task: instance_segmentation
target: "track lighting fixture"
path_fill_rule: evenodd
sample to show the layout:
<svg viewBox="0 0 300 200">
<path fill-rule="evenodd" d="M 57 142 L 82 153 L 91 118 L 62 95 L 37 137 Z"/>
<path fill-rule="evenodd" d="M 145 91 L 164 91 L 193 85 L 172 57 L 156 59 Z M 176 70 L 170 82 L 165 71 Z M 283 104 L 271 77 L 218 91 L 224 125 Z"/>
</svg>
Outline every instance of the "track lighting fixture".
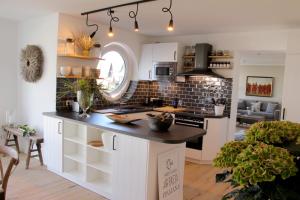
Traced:
<svg viewBox="0 0 300 200">
<path fill-rule="evenodd" d="M 169 12 L 169 13 L 171 17 L 170 21 L 169 22 L 169 26 L 168 24 L 167 30 L 171 32 L 172 31 L 174 30 L 174 26 L 173 15 L 171 11 L 172 5 L 172 0 L 170 0 L 170 4 L 169 8 L 165 7 L 161 10 L 164 12 Z"/>
<path fill-rule="evenodd" d="M 136 5 L 137 5 L 135 13 L 134 11 L 130 11 L 129 13 L 129 17 L 132 18 L 134 18 L 135 19 L 134 24 L 134 31 L 137 32 L 139 31 L 139 26 L 137 20 L 138 11 L 139 7 L 139 6 L 138 2 Z"/>
<path fill-rule="evenodd" d="M 119 20 L 119 18 L 114 16 L 113 17 L 114 11 L 115 10 L 109 9 L 107 13 L 107 15 L 111 17 L 110 21 L 110 25 L 108 35 L 109 37 L 113 37 L 114 35 L 113 29 L 112 26 L 112 22 L 118 22 Z"/>
<path fill-rule="evenodd" d="M 107 15 L 110 17 L 109 28 L 108 36 L 113 38 L 114 34 L 112 24 L 114 22 L 118 22 L 119 18 L 114 16 L 114 9 L 121 7 L 131 6 L 132 5 L 136 5 L 136 11 L 130 11 L 129 13 L 129 17 L 134 20 L 134 31 L 138 32 L 139 30 L 139 25 L 137 20 L 137 16 L 139 11 L 139 4 L 142 4 L 150 2 L 159 1 L 157 0 L 138 0 L 140 1 L 136 1 L 117 5 L 109 7 L 99 9 L 81 13 L 81 15 L 86 15 L 86 25 L 89 26 L 95 26 L 96 30 L 89 37 L 93 38 L 98 30 L 98 25 L 96 24 L 89 24 L 88 21 L 88 15 L 100 12 L 107 11 Z M 167 30 L 170 31 L 170 32 L 174 30 L 174 23 L 173 14 L 171 10 L 172 6 L 172 0 L 170 0 L 170 3 L 169 7 L 165 7 L 161 10 L 165 13 L 169 13 L 171 18 L 167 27 Z"/>
<path fill-rule="evenodd" d="M 89 17 L 87 13 L 86 18 L 86 25 L 90 27 L 95 26 L 96 28 L 96 30 L 90 34 L 90 38 L 93 38 L 97 32 L 98 30 L 98 25 L 96 24 L 89 24 Z"/>
</svg>

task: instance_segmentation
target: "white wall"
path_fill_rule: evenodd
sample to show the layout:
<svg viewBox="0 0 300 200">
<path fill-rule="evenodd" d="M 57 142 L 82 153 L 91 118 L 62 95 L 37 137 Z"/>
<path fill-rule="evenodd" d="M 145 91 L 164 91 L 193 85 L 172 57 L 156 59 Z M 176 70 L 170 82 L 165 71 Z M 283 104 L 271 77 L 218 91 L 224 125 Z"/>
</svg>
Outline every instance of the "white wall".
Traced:
<svg viewBox="0 0 300 200">
<path fill-rule="evenodd" d="M 0 123 L 1 125 L 5 123 L 5 114 L 7 110 L 16 110 L 17 100 L 17 63 L 19 58 L 17 51 L 17 23 L 13 21 L 4 19 L 0 19 L 0 25 L 1 29 L 0 34 L 0 42 L 1 46 L 0 51 L 0 92 L 1 96 L 0 101 Z"/>
<path fill-rule="evenodd" d="M 239 87 L 239 99 L 249 99 L 267 101 L 281 102 L 282 100 L 283 81 L 284 75 L 284 66 L 240 66 Z M 246 82 L 247 76 L 259 76 L 270 77 L 274 77 L 273 88 L 273 96 L 271 97 L 263 97 L 247 96 L 245 95 L 246 91 Z"/>
<path fill-rule="evenodd" d="M 38 45 L 42 49 L 44 56 L 44 64 L 43 73 L 41 79 L 35 83 L 29 83 L 23 80 L 20 74 L 20 68 L 18 68 L 18 79 L 17 83 L 18 87 L 17 89 L 18 95 L 18 112 L 19 122 L 23 124 L 27 124 L 41 132 L 43 128 L 43 124 L 42 113 L 44 112 L 55 111 L 56 87 L 56 65 L 57 57 L 56 53 L 57 45 L 58 21 L 58 14 L 53 14 L 46 16 L 26 21 L 20 23 L 18 29 L 18 52 L 27 45 Z"/>
</svg>

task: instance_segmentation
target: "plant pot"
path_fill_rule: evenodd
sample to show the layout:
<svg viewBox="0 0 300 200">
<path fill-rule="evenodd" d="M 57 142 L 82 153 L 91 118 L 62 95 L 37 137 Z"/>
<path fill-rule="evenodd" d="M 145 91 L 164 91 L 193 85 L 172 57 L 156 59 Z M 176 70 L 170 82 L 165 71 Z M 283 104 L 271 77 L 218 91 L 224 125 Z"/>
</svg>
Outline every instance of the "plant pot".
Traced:
<svg viewBox="0 0 300 200">
<path fill-rule="evenodd" d="M 87 111 L 91 106 L 93 102 L 93 98 L 94 96 L 93 92 L 92 94 L 82 91 L 77 91 L 77 99 L 81 109 L 83 110 L 83 113 L 79 116 L 85 118 L 89 116 L 87 113 Z"/>
<path fill-rule="evenodd" d="M 90 54 L 90 50 L 82 50 L 82 55 L 85 56 L 89 56 Z"/>
<path fill-rule="evenodd" d="M 224 113 L 225 105 L 215 105 L 214 110 L 215 108 L 215 115 L 218 116 L 222 116 Z"/>
</svg>

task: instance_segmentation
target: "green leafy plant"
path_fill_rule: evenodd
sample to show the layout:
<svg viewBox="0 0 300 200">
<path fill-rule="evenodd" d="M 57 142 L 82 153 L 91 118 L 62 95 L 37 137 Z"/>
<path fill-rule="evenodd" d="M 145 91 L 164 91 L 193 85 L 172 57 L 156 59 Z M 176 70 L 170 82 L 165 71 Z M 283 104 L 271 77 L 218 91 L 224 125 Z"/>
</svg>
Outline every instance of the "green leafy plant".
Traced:
<svg viewBox="0 0 300 200">
<path fill-rule="evenodd" d="M 21 125 L 17 128 L 22 131 L 23 135 L 23 137 L 28 136 L 32 136 L 36 134 L 36 130 L 32 128 L 31 128 L 27 125 Z"/>
<path fill-rule="evenodd" d="M 297 159 L 296 152 L 299 152 L 300 147 L 298 143 L 300 134 L 300 125 L 296 123 L 281 121 L 275 122 L 260 122 L 253 125 L 246 133 L 246 137 L 244 141 L 235 141 L 225 144 L 214 160 L 214 166 L 228 169 L 223 173 L 216 175 L 217 181 L 223 181 L 230 182 L 234 189 L 229 193 L 225 195 L 223 199 L 228 199 L 243 200 L 248 199 L 263 200 L 268 199 L 272 200 L 291 199 L 299 199 L 300 193 L 296 186 L 299 185 L 299 158 Z"/>
<path fill-rule="evenodd" d="M 294 123 L 287 121 L 271 121 L 269 122 L 260 122 L 253 125 L 250 128 L 247 132 L 246 137 L 246 141 L 251 142 L 259 141 L 263 142 L 267 144 L 280 145 L 280 144 L 284 145 L 288 145 L 290 143 L 296 142 L 300 142 L 300 124 Z"/>
</svg>

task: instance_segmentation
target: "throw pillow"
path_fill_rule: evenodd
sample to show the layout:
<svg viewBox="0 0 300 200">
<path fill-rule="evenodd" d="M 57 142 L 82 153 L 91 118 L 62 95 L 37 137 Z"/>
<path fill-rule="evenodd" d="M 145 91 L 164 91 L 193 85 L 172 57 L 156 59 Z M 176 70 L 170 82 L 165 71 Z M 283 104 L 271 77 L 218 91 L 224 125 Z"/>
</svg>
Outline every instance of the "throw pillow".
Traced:
<svg viewBox="0 0 300 200">
<path fill-rule="evenodd" d="M 238 109 L 245 110 L 246 110 L 246 106 L 244 101 L 242 100 L 241 99 L 238 103 Z"/>
<path fill-rule="evenodd" d="M 273 113 L 277 107 L 279 105 L 275 103 L 268 103 L 267 107 L 266 112 L 271 113 Z"/>
<path fill-rule="evenodd" d="M 254 102 L 256 103 L 251 103 L 251 111 L 254 112 L 260 112 L 261 102 Z"/>
</svg>

